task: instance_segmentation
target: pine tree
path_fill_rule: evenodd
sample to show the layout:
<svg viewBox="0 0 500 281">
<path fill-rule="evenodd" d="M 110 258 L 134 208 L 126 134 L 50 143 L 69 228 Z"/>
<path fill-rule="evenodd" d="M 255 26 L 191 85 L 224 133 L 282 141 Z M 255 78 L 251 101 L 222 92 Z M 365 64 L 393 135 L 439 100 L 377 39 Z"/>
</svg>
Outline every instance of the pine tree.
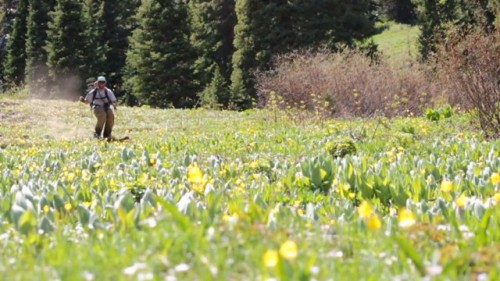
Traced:
<svg viewBox="0 0 500 281">
<path fill-rule="evenodd" d="M 203 91 L 200 95 L 200 102 L 203 107 L 217 109 L 219 109 L 221 106 L 228 107 L 222 103 L 229 100 L 229 89 L 227 80 L 222 74 L 217 64 L 214 64 L 212 78 L 209 84 L 205 87 Z"/>
<path fill-rule="evenodd" d="M 443 40 L 445 36 L 446 24 L 456 18 L 457 4 L 455 0 L 447 0 L 443 1 L 439 0 L 416 0 L 418 14 L 420 25 L 421 33 L 419 37 L 419 51 L 422 61 L 427 61 L 436 52 L 438 43 Z"/>
<path fill-rule="evenodd" d="M 231 89 L 230 102 L 234 108 L 243 109 L 252 107 L 256 98 L 255 79 L 253 73 L 259 70 L 264 70 L 270 67 L 273 56 L 281 53 L 285 53 L 300 45 L 302 41 L 298 38 L 294 28 L 293 15 L 294 8 L 288 1 L 282 0 L 262 1 L 264 0 L 243 0 L 236 2 L 236 7 L 237 23 L 235 27 L 235 36 L 234 40 L 235 52 L 232 59 L 233 65 L 233 70 L 231 76 Z"/>
<path fill-rule="evenodd" d="M 28 0 L 21 0 L 18 4 L 15 18 L 12 30 L 7 46 L 7 54 L 4 66 L 4 79 L 8 87 L 24 84 L 24 78 L 26 63 L 26 39 L 27 27 L 28 5 Z"/>
<path fill-rule="evenodd" d="M 202 99 L 206 99 L 208 92 L 215 95 L 215 102 L 227 107 L 229 102 L 227 94 L 227 89 L 223 89 L 218 93 L 213 93 L 214 85 L 227 85 L 230 78 L 231 70 L 231 59 L 234 52 L 233 42 L 234 34 L 234 27 L 236 23 L 236 17 L 234 9 L 234 0 L 191 0 L 189 4 L 191 23 L 191 42 L 197 53 L 197 59 L 194 65 L 194 70 L 197 77 L 198 86 L 202 93 Z M 220 75 L 216 77 L 215 74 Z"/>
<path fill-rule="evenodd" d="M 26 54 L 26 83 L 29 85 L 32 92 L 36 91 L 43 96 L 46 91 L 48 77 L 47 58 L 47 52 L 44 48 L 47 38 L 48 24 L 50 20 L 49 13 L 54 7 L 55 1 L 45 0 L 29 0 L 29 11 L 27 23 Z"/>
<path fill-rule="evenodd" d="M 49 74 L 54 81 L 57 88 L 52 91 L 55 95 L 62 95 L 68 97 L 79 95 L 83 89 L 81 76 L 86 51 L 85 36 L 84 31 L 85 27 L 83 19 L 81 2 L 77 0 L 57 0 L 54 12 L 52 14 L 52 20 L 49 24 L 47 45 Z"/>
<path fill-rule="evenodd" d="M 108 86 L 112 88 L 117 97 L 121 97 L 126 96 L 124 100 L 127 102 L 128 98 L 124 92 L 123 85 L 123 71 L 125 64 L 126 54 L 128 47 L 128 39 L 134 27 L 133 17 L 139 4 L 139 1 L 133 0 L 85 0 L 83 7 L 83 15 L 86 28 L 84 32 L 85 36 L 85 51 L 83 62 L 81 69 L 81 75 L 84 81 L 89 85 L 95 80 L 96 76 L 101 75 L 107 76 Z"/>
<path fill-rule="evenodd" d="M 113 89 L 116 96 L 121 96 L 123 93 L 122 71 L 125 65 L 126 54 L 128 47 L 128 39 L 131 34 L 133 27 L 132 17 L 134 16 L 138 5 L 136 0 L 86 0 L 84 7 L 84 16 L 86 27 L 85 31 L 87 50 L 83 76 L 87 82 L 93 81 L 97 75 L 105 75 L 109 84 Z"/>
<path fill-rule="evenodd" d="M 253 96 L 255 98 L 254 80 L 251 74 L 251 69 L 254 69 L 256 64 L 254 59 L 256 55 L 255 47 L 256 41 L 256 35 L 252 29 L 252 11 L 256 10 L 258 0 L 241 0 L 236 2 L 236 7 L 237 23 L 235 27 L 234 39 L 235 53 L 233 54 L 232 63 L 233 68 L 231 76 L 231 90 L 230 103 L 237 108 L 250 108 Z"/>
<path fill-rule="evenodd" d="M 419 39 L 419 48 L 421 59 L 425 61 L 429 60 L 436 51 L 439 43 L 445 42 L 447 38 L 447 34 L 457 32 L 460 34 L 471 32 L 487 32 L 494 28 L 497 15 L 495 10 L 494 1 L 484 0 L 447 0 L 443 1 L 437 0 L 419 0 L 415 2 L 418 8 L 418 15 L 420 24 L 421 32 Z"/>
<path fill-rule="evenodd" d="M 379 10 L 387 19 L 396 21 L 397 22 L 410 24 L 416 22 L 416 13 L 415 11 L 416 7 L 412 1 L 413 0 L 378 0 Z"/>
<path fill-rule="evenodd" d="M 83 15 L 86 29 L 84 30 L 85 38 L 84 42 L 86 51 L 84 55 L 82 70 L 82 77 L 87 84 L 92 84 L 99 75 L 107 75 L 108 73 L 106 55 L 110 48 L 108 40 L 104 33 L 106 28 L 105 23 L 105 9 L 106 1 L 102 0 L 85 0 L 83 8 Z"/>
<path fill-rule="evenodd" d="M 117 96 L 121 96 L 123 80 L 122 70 L 125 65 L 127 52 L 129 44 L 128 38 L 129 38 L 135 25 L 132 19 L 136 12 L 140 1 L 134 0 L 106 0 L 104 6 L 103 12 L 104 24 L 105 29 L 103 34 L 107 41 L 108 48 L 105 54 L 106 57 L 105 70 L 108 80 L 113 87 Z"/>
<path fill-rule="evenodd" d="M 3 75 L 4 71 L 3 67 L 5 63 L 7 50 L 7 42 L 8 34 L 10 34 L 15 14 L 13 12 L 13 0 L 0 0 L 0 67 L 0 84 L 0 91 L 3 91 Z"/>
<path fill-rule="evenodd" d="M 327 0 L 308 1 L 304 0 L 242 0 L 236 2 L 237 25 L 235 27 L 235 34 L 234 45 L 236 50 L 233 56 L 233 70 L 231 78 L 231 100 L 237 108 L 247 108 L 252 106 L 252 102 L 256 97 L 256 92 L 254 88 L 255 79 L 253 74 L 257 71 L 266 70 L 272 66 L 273 58 L 278 55 L 300 49 L 313 49 L 326 48 L 336 50 L 341 45 L 355 46 L 359 42 L 374 32 L 373 23 L 369 21 L 370 13 L 370 0 L 355 1 Z"/>
<path fill-rule="evenodd" d="M 499 12 L 497 7 L 500 6 L 500 1 L 496 0 L 458 0 L 458 6 L 457 19 L 455 20 L 455 24 L 459 30 L 466 32 L 467 30 L 471 31 L 482 32 L 489 32 L 495 28 L 496 17 L 500 16 Z"/>
<path fill-rule="evenodd" d="M 189 22 L 186 4 L 180 1 L 161 0 L 163 1 L 144 0 L 139 8 L 136 16 L 139 26 L 134 31 L 130 41 L 130 47 L 127 57 L 125 82 L 129 91 L 138 97 L 140 102 L 152 106 L 164 108 L 172 106 L 177 107 L 193 107 L 196 103 L 196 95 L 192 83 L 192 67 L 195 57 L 189 41 Z"/>
</svg>

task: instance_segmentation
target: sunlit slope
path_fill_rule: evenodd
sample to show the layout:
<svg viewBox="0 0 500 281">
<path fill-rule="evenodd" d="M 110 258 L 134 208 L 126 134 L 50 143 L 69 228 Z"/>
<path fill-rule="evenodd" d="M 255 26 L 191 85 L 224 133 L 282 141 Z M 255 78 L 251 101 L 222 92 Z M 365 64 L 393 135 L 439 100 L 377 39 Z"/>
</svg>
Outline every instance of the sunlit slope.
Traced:
<svg viewBox="0 0 500 281">
<path fill-rule="evenodd" d="M 382 32 L 376 35 L 372 36 L 374 43 L 378 45 L 378 49 L 383 55 L 388 57 L 392 62 L 405 62 L 412 59 L 416 59 L 418 56 L 418 37 L 420 33 L 419 27 L 416 25 L 409 25 L 390 22 L 380 26 Z"/>
</svg>

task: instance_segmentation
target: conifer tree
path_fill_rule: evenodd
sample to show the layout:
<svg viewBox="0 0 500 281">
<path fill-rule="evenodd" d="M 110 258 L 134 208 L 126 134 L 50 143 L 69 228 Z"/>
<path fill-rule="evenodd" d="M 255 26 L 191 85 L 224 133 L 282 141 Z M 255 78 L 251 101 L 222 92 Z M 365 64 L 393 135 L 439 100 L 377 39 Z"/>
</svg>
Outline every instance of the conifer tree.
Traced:
<svg viewBox="0 0 500 281">
<path fill-rule="evenodd" d="M 214 63 L 213 70 L 212 78 L 210 82 L 204 89 L 200 96 L 200 101 L 201 105 L 207 108 L 219 109 L 221 107 L 227 107 L 227 105 L 220 101 L 229 101 L 229 90 L 228 81 L 222 74 L 218 65 Z"/>
<path fill-rule="evenodd" d="M 129 39 L 136 24 L 133 18 L 141 1 L 133 0 L 106 0 L 106 5 L 104 11 L 105 27 L 104 35 L 107 39 L 110 47 L 106 55 L 107 61 L 106 61 L 108 80 L 113 87 L 117 96 L 123 95 L 123 71 L 126 61 L 126 56 L 129 45 Z"/>
<path fill-rule="evenodd" d="M 106 55 L 110 48 L 108 40 L 105 36 L 105 7 L 107 1 L 101 0 L 85 0 L 83 8 L 83 15 L 86 29 L 84 31 L 85 37 L 85 41 L 84 41 L 86 52 L 84 53 L 85 57 L 83 61 L 82 70 L 82 77 L 87 84 L 91 84 L 100 75 L 107 75 L 108 73 Z"/>
<path fill-rule="evenodd" d="M 342 44 L 352 46 L 374 32 L 373 23 L 369 21 L 370 13 L 370 0 L 352 1 L 330 0 L 309 1 L 305 0 L 242 0 L 236 2 L 237 23 L 235 27 L 235 34 L 234 45 L 236 49 L 233 58 L 233 70 L 231 78 L 231 101 L 239 108 L 249 108 L 256 97 L 253 72 L 261 70 L 266 70 L 271 67 L 273 58 L 277 55 L 299 49 L 317 49 L 321 48 L 336 49 Z"/>
<path fill-rule="evenodd" d="M 495 28 L 496 17 L 500 16 L 499 12 L 497 7 L 500 7 L 500 0 L 459 0 L 458 3 L 458 7 L 457 18 L 455 21 L 458 29 L 463 30 L 472 30 L 478 32 L 488 32 Z"/>
<path fill-rule="evenodd" d="M 379 7 L 379 11 L 383 14 L 383 16 L 390 20 L 395 20 L 396 22 L 407 23 L 407 24 L 416 22 L 416 17 L 415 6 L 412 0 L 376 0 Z"/>
<path fill-rule="evenodd" d="M 47 58 L 47 52 L 44 48 L 47 38 L 48 24 L 50 20 L 49 12 L 53 9 L 55 2 L 54 0 L 29 0 L 27 27 L 26 48 L 26 82 L 30 87 L 32 91 L 36 91 L 43 95 L 46 89 L 48 77 Z"/>
<path fill-rule="evenodd" d="M 81 1 L 75 0 L 56 0 L 55 10 L 51 14 L 53 19 L 49 24 L 47 45 L 49 73 L 50 77 L 54 80 L 56 86 L 59 86 L 56 91 L 51 91 L 57 95 L 73 96 L 81 94 L 82 86 L 82 79 L 81 74 L 85 56 L 85 36 L 84 31 L 85 27 L 82 14 L 82 5 Z"/>
<path fill-rule="evenodd" d="M 256 0 L 243 0 L 236 2 L 236 7 L 237 23 L 235 27 L 235 36 L 234 40 L 235 52 L 232 59 L 233 69 L 231 76 L 231 89 L 230 102 L 232 106 L 239 109 L 243 109 L 252 107 L 256 97 L 256 92 L 254 87 L 255 79 L 253 73 L 258 70 L 265 70 L 270 66 L 271 60 L 274 55 L 287 52 L 303 43 L 299 38 L 294 30 L 293 19 L 294 19 L 293 8 L 287 0 L 274 0 L 270 1 Z"/>
<path fill-rule="evenodd" d="M 20 0 L 18 4 L 13 26 L 7 46 L 7 54 L 4 66 L 4 79 L 7 86 L 14 86 L 23 84 L 26 64 L 26 39 L 27 27 L 26 23 L 28 14 L 28 0 Z"/>
<path fill-rule="evenodd" d="M 125 65 L 126 54 L 128 47 L 128 39 L 131 34 L 133 27 L 133 17 L 138 6 L 138 1 L 134 0 L 86 0 L 84 7 L 84 16 L 86 27 L 85 33 L 87 49 L 85 63 L 83 69 L 83 76 L 88 83 L 94 80 L 97 75 L 105 75 L 109 84 L 113 89 L 116 96 L 121 96 L 123 93 L 122 71 Z"/>
<path fill-rule="evenodd" d="M 163 1 L 143 0 L 138 10 L 136 17 L 138 24 L 130 40 L 130 48 L 127 54 L 126 71 L 126 77 L 125 82 L 128 90 L 139 98 L 139 102 L 160 108 L 172 107 L 192 107 L 196 102 L 196 95 L 192 83 L 192 67 L 195 57 L 189 41 L 189 22 L 186 4 L 180 1 L 161 0 Z"/>
<path fill-rule="evenodd" d="M 256 11 L 258 0 L 241 0 L 236 2 L 236 7 L 237 23 L 235 27 L 234 40 L 235 52 L 232 59 L 231 90 L 230 103 L 232 103 L 234 107 L 241 108 L 250 108 L 253 96 L 255 98 L 254 80 L 251 74 L 251 69 L 254 69 L 256 65 L 254 58 L 256 54 L 256 50 L 255 46 L 256 40 L 256 36 L 252 29 L 252 11 Z"/>
<path fill-rule="evenodd" d="M 195 49 L 197 54 L 197 59 L 194 65 L 194 69 L 201 95 L 202 103 L 207 103 L 211 104 L 215 102 L 227 107 L 229 101 L 227 95 L 228 89 L 219 89 L 220 92 L 213 92 L 215 88 L 225 85 L 227 86 L 230 78 L 231 68 L 231 61 L 234 50 L 233 44 L 234 32 L 234 27 L 236 23 L 236 17 L 234 7 L 234 0 L 191 0 L 189 4 L 191 23 L 191 43 Z M 214 84 L 219 86 L 214 88 Z"/>
<path fill-rule="evenodd" d="M 13 0 L 0 0 L 0 67 L 0 91 L 2 91 L 4 87 L 3 86 L 3 76 L 5 60 L 6 59 L 8 35 L 11 32 L 12 24 L 15 14 L 12 12 Z"/>
<path fill-rule="evenodd" d="M 418 8 L 418 14 L 421 31 L 419 39 L 419 49 L 422 61 L 427 61 L 436 51 L 438 44 L 446 41 L 446 37 L 450 30 L 461 33 L 466 32 L 487 31 L 494 28 L 496 17 L 494 6 L 489 0 L 446 0 L 442 1 L 438 0 L 415 0 Z"/>
<path fill-rule="evenodd" d="M 422 60 L 427 61 L 432 54 L 436 51 L 437 38 L 436 37 L 440 28 L 441 24 L 440 15 L 438 10 L 439 0 L 418 0 L 418 13 L 421 33 L 419 37 L 419 52 Z"/>
</svg>

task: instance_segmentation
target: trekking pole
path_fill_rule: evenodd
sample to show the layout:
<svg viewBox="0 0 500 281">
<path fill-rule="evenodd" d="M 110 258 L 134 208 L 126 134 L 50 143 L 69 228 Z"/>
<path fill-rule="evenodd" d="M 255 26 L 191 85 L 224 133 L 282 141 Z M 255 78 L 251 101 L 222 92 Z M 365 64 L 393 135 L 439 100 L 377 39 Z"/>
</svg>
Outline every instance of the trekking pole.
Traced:
<svg viewBox="0 0 500 281">
<path fill-rule="evenodd" d="M 82 102 L 78 101 L 78 107 L 77 114 L 78 114 L 76 130 L 76 139 L 79 139 L 80 136 L 79 135 L 82 123 L 82 119 L 85 113 L 83 113 L 82 109 L 79 108 L 82 108 Z"/>
</svg>

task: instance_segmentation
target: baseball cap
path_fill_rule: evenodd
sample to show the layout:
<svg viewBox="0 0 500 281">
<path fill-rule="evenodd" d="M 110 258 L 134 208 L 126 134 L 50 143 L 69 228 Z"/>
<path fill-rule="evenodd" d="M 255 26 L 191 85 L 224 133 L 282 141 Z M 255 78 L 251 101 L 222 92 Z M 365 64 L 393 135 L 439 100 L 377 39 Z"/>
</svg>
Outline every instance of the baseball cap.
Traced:
<svg viewBox="0 0 500 281">
<path fill-rule="evenodd" d="M 97 79 L 98 82 L 106 82 L 106 78 L 103 76 L 99 76 Z"/>
</svg>

